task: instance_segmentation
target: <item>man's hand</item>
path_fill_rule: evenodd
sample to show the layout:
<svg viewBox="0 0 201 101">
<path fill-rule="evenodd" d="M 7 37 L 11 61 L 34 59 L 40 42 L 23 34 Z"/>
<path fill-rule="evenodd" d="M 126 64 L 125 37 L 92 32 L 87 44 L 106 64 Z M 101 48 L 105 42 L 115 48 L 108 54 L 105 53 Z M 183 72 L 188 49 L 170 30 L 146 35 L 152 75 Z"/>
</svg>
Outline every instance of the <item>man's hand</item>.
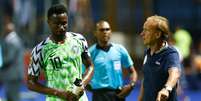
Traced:
<svg viewBox="0 0 201 101">
<path fill-rule="evenodd" d="M 130 84 L 129 85 L 125 85 L 122 89 L 120 93 L 119 93 L 116 95 L 120 98 L 124 98 L 129 95 L 133 88 Z"/>
<path fill-rule="evenodd" d="M 169 93 L 167 89 L 163 88 L 164 89 L 160 90 L 157 96 L 157 97 L 156 101 L 167 101 L 168 97 L 169 97 Z"/>
<path fill-rule="evenodd" d="M 80 98 L 84 93 L 84 87 L 82 86 L 78 87 L 80 86 L 74 86 L 74 88 L 73 93 L 79 97 Z"/>
<path fill-rule="evenodd" d="M 65 100 L 70 101 L 78 101 L 79 99 L 79 97 L 71 92 L 70 91 L 64 92 L 66 91 L 63 91 L 58 95 Z"/>
</svg>

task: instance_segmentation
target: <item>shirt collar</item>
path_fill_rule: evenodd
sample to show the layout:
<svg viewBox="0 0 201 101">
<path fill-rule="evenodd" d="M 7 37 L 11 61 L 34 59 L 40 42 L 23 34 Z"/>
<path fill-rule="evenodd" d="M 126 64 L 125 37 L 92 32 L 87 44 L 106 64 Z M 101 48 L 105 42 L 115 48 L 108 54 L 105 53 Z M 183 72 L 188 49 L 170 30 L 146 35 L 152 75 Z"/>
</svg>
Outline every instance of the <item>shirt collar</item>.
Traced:
<svg viewBox="0 0 201 101">
<path fill-rule="evenodd" d="M 157 54 L 159 53 L 168 47 L 169 46 L 167 42 L 168 41 L 165 41 L 163 46 L 157 51 L 154 53 Z"/>
<path fill-rule="evenodd" d="M 169 46 L 167 41 L 166 40 L 164 44 L 166 44 L 162 46 L 158 51 L 154 52 L 154 54 L 157 54 L 161 52 Z M 147 51 L 149 55 L 151 50 L 150 49 L 150 47 Z"/>
<path fill-rule="evenodd" d="M 100 49 L 104 51 L 108 52 L 109 50 L 112 46 L 111 42 L 107 47 L 104 48 L 102 47 L 98 44 L 96 46 L 97 49 Z"/>
</svg>

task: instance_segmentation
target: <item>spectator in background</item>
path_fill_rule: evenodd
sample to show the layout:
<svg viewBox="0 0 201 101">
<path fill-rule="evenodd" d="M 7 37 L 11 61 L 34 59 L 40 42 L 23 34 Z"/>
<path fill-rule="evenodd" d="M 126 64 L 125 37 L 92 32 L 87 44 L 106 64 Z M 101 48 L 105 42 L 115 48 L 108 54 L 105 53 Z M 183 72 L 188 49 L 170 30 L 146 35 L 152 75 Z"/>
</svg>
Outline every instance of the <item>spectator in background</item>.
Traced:
<svg viewBox="0 0 201 101">
<path fill-rule="evenodd" d="M 177 27 L 175 33 L 174 33 L 175 47 L 176 45 L 178 49 L 179 47 L 179 51 L 180 50 L 183 57 L 186 58 L 189 56 L 190 52 L 190 48 L 192 41 L 192 39 L 190 33 L 186 30 L 180 27 Z"/>
<path fill-rule="evenodd" d="M 195 70 L 198 75 L 198 76 L 201 81 L 201 40 L 200 40 L 197 46 L 197 50 L 194 55 L 193 58 L 193 67 L 195 67 Z"/>
<path fill-rule="evenodd" d="M 47 95 L 46 100 L 47 101 L 88 101 L 86 94 L 84 92 L 84 87 L 87 85 L 91 78 L 93 73 L 93 65 L 91 61 L 89 56 L 87 43 L 85 39 L 82 35 L 75 33 L 71 32 L 67 32 L 68 20 L 67 8 L 63 5 L 57 4 L 49 8 L 47 16 L 48 22 L 49 27 L 51 31 L 51 35 L 43 41 L 36 46 L 33 50 L 29 69 L 28 70 L 28 88 L 34 91 L 45 94 Z M 41 69 L 45 73 L 47 84 L 45 85 L 39 83 L 38 79 Z M 84 63 L 86 67 L 86 71 L 83 78 L 82 75 L 82 63 Z"/>
<path fill-rule="evenodd" d="M 91 84 L 93 96 L 92 97 L 92 101 L 125 101 L 125 99 L 133 89 L 135 85 L 137 78 L 137 74 L 133 66 L 133 62 L 129 55 L 127 51 L 122 45 L 110 42 L 109 41 L 112 33 L 112 29 L 107 21 L 99 21 L 96 25 L 96 29 L 95 36 L 97 39 L 97 43 L 90 47 L 90 51 L 91 55 L 94 65 L 94 76 L 93 76 L 90 84 Z M 122 67 L 126 68 L 129 71 L 130 75 L 130 83 L 126 85 L 123 85 L 123 76 Z"/>
<path fill-rule="evenodd" d="M 189 59 L 191 49 L 190 51 L 190 49 L 192 41 L 192 39 L 190 33 L 186 30 L 178 26 L 176 29 L 176 30 L 173 36 L 175 41 L 175 47 L 178 48 L 179 52 L 180 51 L 185 63 L 187 62 L 191 62 L 187 59 Z M 186 64 L 183 65 L 186 66 Z"/>
<path fill-rule="evenodd" d="M 198 90 L 199 88 L 199 83 L 198 81 L 196 68 L 197 60 L 199 60 L 199 58 L 195 58 L 191 51 L 192 38 L 190 33 L 185 29 L 179 26 L 176 29 L 176 33 L 175 31 L 173 38 L 174 36 L 175 43 L 175 47 L 178 48 L 181 53 L 181 54 L 183 57 L 183 64 L 185 72 L 185 74 L 188 86 L 187 84 L 187 88 L 188 87 L 193 90 Z"/>
<path fill-rule="evenodd" d="M 143 64 L 143 68 L 144 78 L 141 85 L 140 94 L 138 98 L 138 101 L 177 101 L 176 86 L 179 79 L 181 73 L 179 72 L 181 71 L 179 55 L 176 49 L 169 45 L 168 45 L 167 41 L 166 41 L 169 35 L 169 28 L 168 21 L 165 17 L 154 15 L 156 16 L 151 16 L 147 18 L 146 22 L 144 23 L 143 30 L 140 34 L 143 40 L 144 45 L 146 45 L 148 49 L 145 52 L 145 56 Z"/>
<path fill-rule="evenodd" d="M 185 100 L 190 99 L 186 94 L 184 90 L 187 86 L 187 84 L 184 70 L 183 61 L 183 57 L 180 51 L 175 45 L 175 41 L 173 37 L 171 36 L 167 39 L 169 39 L 168 42 L 168 43 L 174 47 L 177 51 L 178 52 L 181 65 L 181 74 L 180 79 L 177 86 L 177 92 L 178 98 L 182 101 L 187 101 Z"/>
<path fill-rule="evenodd" d="M 22 82 L 23 78 L 24 69 L 23 64 L 23 54 L 24 48 L 22 42 L 22 41 L 16 32 L 15 33 L 14 25 L 11 21 L 10 18 L 6 18 L 5 21 L 4 29 L 5 34 L 3 35 L 3 39 L 1 40 L 2 58 L 2 65 L 0 68 L 0 82 L 2 82 L 5 88 L 5 93 L 7 101 L 20 101 L 20 86 Z"/>
<path fill-rule="evenodd" d="M 70 27 L 73 31 L 79 32 L 90 33 L 93 26 L 92 16 L 91 13 L 91 9 L 90 0 L 69 0 L 69 11 L 72 17 L 70 20 L 70 23 L 72 23 Z"/>
</svg>

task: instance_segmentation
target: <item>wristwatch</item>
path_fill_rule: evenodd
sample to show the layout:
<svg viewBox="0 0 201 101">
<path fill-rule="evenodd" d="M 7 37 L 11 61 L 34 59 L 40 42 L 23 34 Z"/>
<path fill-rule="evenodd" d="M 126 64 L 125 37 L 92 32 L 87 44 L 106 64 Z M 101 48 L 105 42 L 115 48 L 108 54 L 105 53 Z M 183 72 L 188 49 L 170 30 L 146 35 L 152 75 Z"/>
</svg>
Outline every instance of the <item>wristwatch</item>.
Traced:
<svg viewBox="0 0 201 101">
<path fill-rule="evenodd" d="M 164 89 L 165 88 L 170 94 L 173 88 L 171 86 L 165 85 Z"/>
<path fill-rule="evenodd" d="M 135 82 L 132 81 L 130 84 L 131 88 L 134 88 L 135 86 Z"/>
</svg>

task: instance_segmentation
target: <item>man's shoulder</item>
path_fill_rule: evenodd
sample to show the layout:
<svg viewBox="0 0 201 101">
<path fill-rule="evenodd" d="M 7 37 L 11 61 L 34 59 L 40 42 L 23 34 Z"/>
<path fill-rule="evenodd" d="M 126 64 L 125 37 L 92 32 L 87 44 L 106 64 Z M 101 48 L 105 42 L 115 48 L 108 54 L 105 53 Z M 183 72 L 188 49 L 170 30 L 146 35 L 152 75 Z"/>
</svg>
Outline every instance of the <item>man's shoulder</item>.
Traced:
<svg viewBox="0 0 201 101">
<path fill-rule="evenodd" d="M 165 52 L 166 54 L 173 53 L 178 53 L 178 51 L 176 50 L 177 49 L 170 45 L 166 48 Z"/>
<path fill-rule="evenodd" d="M 69 32 L 65 33 L 68 34 L 66 35 L 72 38 L 75 38 L 79 40 L 85 40 L 85 38 L 82 34 L 73 32 Z"/>
<path fill-rule="evenodd" d="M 89 47 L 89 51 L 91 52 L 95 50 L 96 48 L 97 43 L 96 45 L 96 43 L 94 44 L 93 45 Z"/>
<path fill-rule="evenodd" d="M 169 46 L 161 51 L 158 55 L 164 58 L 167 58 L 173 55 L 170 54 L 175 54 L 175 53 L 178 54 L 179 57 L 179 53 L 178 52 L 173 46 L 169 45 Z M 174 55 L 174 56 L 175 56 L 176 55 Z"/>
<path fill-rule="evenodd" d="M 47 45 L 48 41 L 48 38 L 46 38 L 46 39 L 42 41 L 33 48 L 32 53 L 33 55 L 34 52 L 39 53 L 41 52 L 43 47 L 46 45 Z"/>
<path fill-rule="evenodd" d="M 125 50 L 127 49 L 121 44 L 117 43 L 110 43 L 112 44 L 112 48 L 114 48 L 122 50 L 122 49 Z"/>
</svg>

